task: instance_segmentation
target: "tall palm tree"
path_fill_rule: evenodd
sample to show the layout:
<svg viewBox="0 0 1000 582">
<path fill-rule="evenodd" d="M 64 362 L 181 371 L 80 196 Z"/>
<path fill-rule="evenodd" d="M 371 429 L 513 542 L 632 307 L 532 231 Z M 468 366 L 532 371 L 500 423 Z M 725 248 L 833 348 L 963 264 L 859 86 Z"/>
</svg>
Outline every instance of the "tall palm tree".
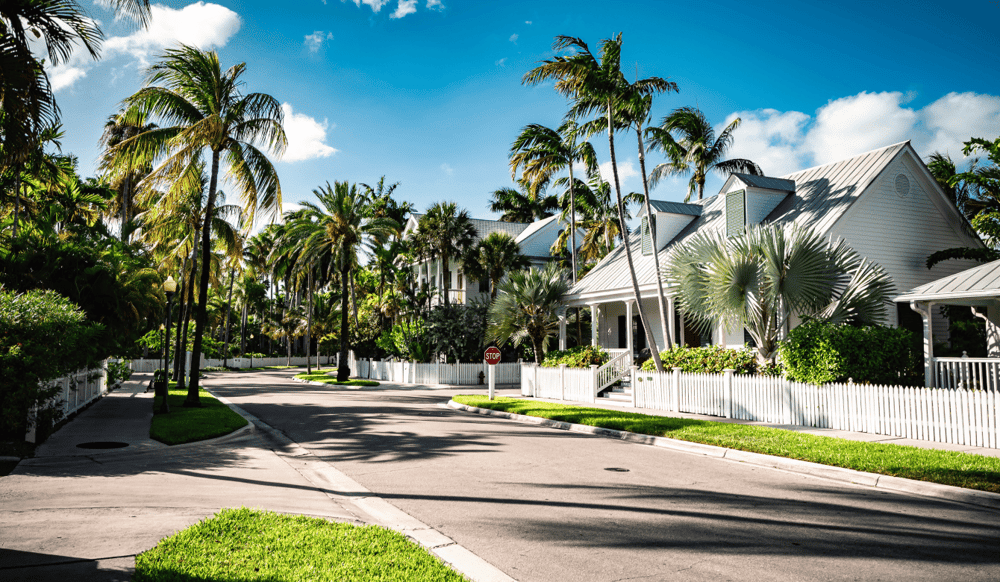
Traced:
<svg viewBox="0 0 1000 582">
<path fill-rule="evenodd" d="M 370 200 L 357 187 L 346 182 L 335 182 L 333 188 L 328 184 L 312 191 L 319 202 L 303 201 L 299 203 L 304 207 L 295 213 L 295 219 L 287 223 L 286 238 L 300 248 L 299 259 L 307 264 L 323 260 L 324 256 L 334 258 L 329 264 L 338 268 L 341 287 L 340 365 L 337 376 L 338 381 L 346 381 L 351 374 L 347 362 L 349 334 L 348 307 L 350 272 L 358 263 L 358 251 L 364 250 L 370 253 L 374 247 L 387 239 L 399 226 L 393 219 L 382 217 L 371 217 L 369 208 Z"/>
<path fill-rule="evenodd" d="M 571 282 L 576 283 L 578 270 L 576 236 L 577 229 L 573 166 L 577 162 L 583 163 L 589 172 L 597 169 L 597 157 L 592 145 L 587 141 L 578 141 L 579 134 L 577 122 L 568 119 L 556 130 L 537 124 L 531 124 L 522 129 L 510 150 L 510 163 L 512 178 L 516 178 L 517 170 L 522 169 L 522 178 L 534 184 L 547 182 L 555 174 L 567 171 L 569 178 L 568 183 L 570 218 L 570 232 L 574 234 L 570 237 L 571 261 Z"/>
<path fill-rule="evenodd" d="M 722 232 L 702 232 L 671 252 L 667 266 L 668 277 L 677 285 L 678 305 L 687 317 L 704 332 L 731 324 L 746 329 L 754 340 L 760 362 L 774 361 L 779 334 L 793 314 L 839 323 L 877 324 L 884 320 L 893 288 L 891 279 L 880 266 L 860 256 L 842 241 L 832 243 L 811 229 L 776 225 L 755 225 L 741 236 L 729 238 Z"/>
<path fill-rule="evenodd" d="M 541 363 L 550 338 L 558 332 L 559 312 L 562 308 L 563 297 L 569 288 L 565 271 L 550 262 L 544 269 L 531 268 L 530 270 L 513 272 L 500 284 L 499 295 L 490 307 L 487 317 L 487 341 L 495 341 L 500 344 L 510 341 L 516 346 L 530 340 L 535 356 L 536 363 Z"/>
<path fill-rule="evenodd" d="M 504 232 L 493 232 L 473 246 L 465 254 L 462 260 L 464 273 L 471 279 L 488 279 L 490 283 L 490 297 L 491 303 L 496 299 L 499 285 L 501 280 L 506 273 L 525 269 L 530 266 L 530 261 L 521 251 L 514 238 Z"/>
<path fill-rule="evenodd" d="M 459 211 L 455 202 L 439 202 L 431 206 L 426 214 L 420 218 L 415 238 L 423 244 L 431 257 L 439 258 L 444 271 L 443 289 L 444 305 L 450 305 L 450 262 L 452 258 L 458 258 L 472 245 L 477 233 L 465 209 Z"/>
<path fill-rule="evenodd" d="M 650 176 L 650 183 L 654 186 L 667 176 L 691 173 L 686 203 L 697 190 L 699 200 L 703 199 L 705 179 L 708 173 L 712 171 L 725 175 L 738 172 L 754 175 L 763 175 L 761 168 L 751 160 L 739 158 L 725 159 L 726 153 L 733 144 L 733 133 L 740 125 L 742 119 L 736 118 L 716 137 L 713 127 L 699 109 L 691 107 L 680 107 L 664 118 L 660 126 L 646 128 L 647 144 L 652 151 L 662 151 L 670 161 L 656 165 Z"/>
<path fill-rule="evenodd" d="M 287 145 L 280 102 L 269 95 L 259 93 L 241 94 L 246 64 L 240 63 L 223 72 L 217 53 L 183 45 L 179 48 L 167 50 L 149 69 L 145 86 L 123 102 L 125 121 L 135 124 L 146 118 L 159 119 L 161 126 L 126 140 L 114 148 L 105 168 L 137 167 L 152 160 L 163 159 L 159 166 L 143 179 L 140 190 L 158 183 L 173 181 L 206 152 L 211 160 L 208 196 L 204 210 L 206 216 L 212 216 L 216 200 L 220 167 L 224 162 L 228 174 L 243 202 L 247 220 L 252 222 L 256 211 L 263 208 L 277 214 L 281 207 L 281 191 L 277 173 L 270 160 L 257 146 L 261 145 L 280 155 Z M 193 350 L 200 354 L 205 329 L 209 274 L 208 261 L 203 261 L 200 283 Z M 184 406 L 198 406 L 198 369 L 200 363 L 196 357 L 192 365 L 192 378 Z M 202 237 L 202 257 L 211 254 L 212 230 L 207 222 Z"/>
<path fill-rule="evenodd" d="M 140 167 L 124 167 L 119 175 L 106 176 L 113 187 L 117 189 L 118 195 L 108 209 L 118 214 L 121 224 L 120 237 L 123 242 L 128 242 L 132 229 L 131 221 L 141 209 L 136 204 L 135 195 L 136 186 L 141 179 L 153 169 L 148 163 Z M 117 145 L 130 138 L 155 129 L 156 125 L 139 120 L 134 124 L 127 122 L 120 113 L 111 115 L 105 124 L 100 143 L 105 149 L 105 154 Z"/>
<path fill-rule="evenodd" d="M 553 50 L 575 49 L 571 56 L 555 56 L 524 75 L 522 83 L 535 84 L 549 80 L 555 80 L 555 89 L 560 93 L 575 100 L 573 114 L 579 116 L 594 114 L 604 117 L 607 123 L 607 133 L 621 232 L 628 232 L 615 153 L 614 134 L 617 128 L 615 119 L 627 100 L 663 91 L 669 87 L 669 82 L 659 77 L 653 77 L 637 81 L 628 88 L 620 67 L 622 43 L 622 36 L 620 32 L 615 38 L 602 40 L 600 61 L 596 58 L 582 39 L 566 36 L 557 36 L 553 46 Z M 657 370 L 662 370 L 662 364 L 651 329 L 642 304 L 630 246 L 627 242 L 624 246 L 637 308 Z"/>
<path fill-rule="evenodd" d="M 491 201 L 488 208 L 492 212 L 501 213 L 500 220 L 506 222 L 517 222 L 528 223 L 550 217 L 558 207 L 558 201 L 555 195 L 544 196 L 540 194 L 546 185 L 540 182 L 530 183 L 523 181 L 518 183 L 519 189 L 508 187 L 500 187 L 491 194 Z"/>
</svg>

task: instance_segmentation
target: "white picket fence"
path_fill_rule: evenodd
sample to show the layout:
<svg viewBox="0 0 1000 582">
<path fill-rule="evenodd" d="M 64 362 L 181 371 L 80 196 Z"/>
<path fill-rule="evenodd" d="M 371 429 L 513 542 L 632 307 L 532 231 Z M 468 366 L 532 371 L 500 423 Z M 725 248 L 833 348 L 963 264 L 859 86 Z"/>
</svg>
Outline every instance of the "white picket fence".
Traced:
<svg viewBox="0 0 1000 582">
<path fill-rule="evenodd" d="M 352 358 L 349 362 L 353 375 L 362 378 L 405 384 L 479 385 L 481 372 L 484 383 L 488 382 L 488 365 L 485 361 L 481 363 L 459 363 L 455 364 L 437 363 L 425 363 L 356 359 Z M 495 383 L 500 384 L 516 384 L 520 382 L 521 365 L 517 363 L 501 363 L 495 365 Z"/>
<path fill-rule="evenodd" d="M 790 381 L 780 377 L 743 376 L 732 374 L 686 374 L 675 369 L 662 373 L 633 370 L 632 389 L 633 406 L 637 408 L 690 413 L 761 422 L 851 431 L 971 446 L 1000 448 L 1000 390 L 890 386 L 849 383 L 815 385 Z M 581 402 L 594 402 L 596 381 L 592 370 L 546 368 L 525 364 L 522 371 L 522 395 Z"/>
<path fill-rule="evenodd" d="M 106 360 L 99 369 L 81 370 L 69 375 L 49 382 L 48 386 L 55 386 L 59 388 L 59 392 L 50 399 L 49 404 L 55 404 L 60 413 L 55 420 L 57 421 L 78 411 L 107 393 L 106 378 Z M 24 439 L 29 442 L 35 442 L 37 438 L 37 429 L 33 421 L 29 421 L 31 425 Z"/>
<path fill-rule="evenodd" d="M 248 368 L 289 365 L 294 366 L 306 366 L 308 360 L 304 357 L 292 357 L 290 360 L 286 357 L 246 358 L 231 358 L 227 360 L 206 358 L 202 355 L 200 362 L 200 368 L 213 367 L 222 367 L 224 362 L 230 368 L 246 369 Z M 150 359 L 136 359 L 131 361 L 131 368 L 133 372 L 150 373 L 163 367 L 163 360 L 158 358 Z M 336 361 L 336 356 L 323 355 L 319 356 L 310 356 L 314 366 L 321 365 L 329 365 L 331 361 Z M 192 353 L 186 353 L 185 368 L 190 369 Z"/>
</svg>

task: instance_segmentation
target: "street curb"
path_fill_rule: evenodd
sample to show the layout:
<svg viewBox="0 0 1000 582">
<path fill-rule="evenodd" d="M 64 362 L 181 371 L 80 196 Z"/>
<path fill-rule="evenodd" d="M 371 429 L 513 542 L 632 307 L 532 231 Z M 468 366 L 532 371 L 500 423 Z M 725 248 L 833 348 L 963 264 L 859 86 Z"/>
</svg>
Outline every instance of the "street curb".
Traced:
<svg viewBox="0 0 1000 582">
<path fill-rule="evenodd" d="M 860 471 L 799 460 L 667 438 L 570 423 L 470 406 L 450 400 L 447 405 L 454 409 L 489 416 L 493 416 L 524 423 L 617 439 L 717 458 L 740 462 L 895 492 L 913 494 L 953 501 L 1000 510 L 1000 494 Z"/>
<path fill-rule="evenodd" d="M 288 448 L 290 452 L 275 451 L 282 459 L 319 490 L 331 497 L 350 504 L 359 511 L 369 516 L 368 523 L 376 523 L 405 535 L 431 552 L 458 572 L 474 582 L 516 582 L 516 580 L 435 529 L 427 525 L 386 501 L 330 464 L 322 460 L 278 430 L 223 397 L 212 395 L 273 439 Z"/>
</svg>

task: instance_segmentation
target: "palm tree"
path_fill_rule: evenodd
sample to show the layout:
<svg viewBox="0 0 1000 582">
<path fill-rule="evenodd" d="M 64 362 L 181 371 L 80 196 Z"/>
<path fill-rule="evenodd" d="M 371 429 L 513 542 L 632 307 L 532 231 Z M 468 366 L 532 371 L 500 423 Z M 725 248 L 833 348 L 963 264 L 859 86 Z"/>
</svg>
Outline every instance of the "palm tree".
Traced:
<svg viewBox="0 0 1000 582">
<path fill-rule="evenodd" d="M 450 202 L 439 202 L 431 206 L 426 214 L 421 217 L 415 237 L 419 244 L 423 244 L 432 258 L 439 258 L 444 271 L 443 284 L 444 305 L 450 305 L 450 260 L 461 256 L 473 243 L 477 233 L 465 209 L 458 211 L 456 203 Z"/>
<path fill-rule="evenodd" d="M 462 260 L 464 273 L 471 279 L 488 279 L 490 283 L 490 298 L 491 302 L 495 301 L 499 284 L 505 273 L 525 269 L 530 266 L 530 261 L 521 251 L 514 238 L 504 232 L 493 232 L 473 246 L 466 252 Z"/>
<path fill-rule="evenodd" d="M 650 127 L 646 129 L 647 141 L 650 150 L 664 152 L 669 161 L 656 166 L 650 176 L 650 184 L 654 186 L 666 176 L 691 173 L 686 203 L 697 190 L 699 200 L 703 199 L 705 179 L 708 173 L 714 171 L 725 176 L 732 173 L 744 173 L 754 175 L 764 175 L 759 166 L 750 160 L 739 158 L 725 159 L 726 153 L 733 143 L 733 133 L 740 125 L 742 119 L 736 118 L 716 137 L 714 129 L 700 110 L 692 107 L 680 107 L 665 117 L 659 127 Z"/>
<path fill-rule="evenodd" d="M 570 215 L 571 248 L 571 282 L 576 283 L 578 270 L 576 236 L 577 230 L 573 167 L 573 163 L 582 162 L 589 171 L 597 169 L 597 157 L 592 145 L 586 141 L 578 142 L 578 126 L 574 120 L 567 120 L 556 130 L 537 124 L 531 124 L 522 129 L 511 148 L 510 159 L 512 178 L 516 177 L 517 170 L 523 167 L 522 178 L 533 184 L 546 183 L 556 174 L 566 170 L 569 176 L 568 186 Z"/>
<path fill-rule="evenodd" d="M 520 190 L 507 187 L 498 188 L 491 195 L 492 199 L 488 208 L 492 212 L 501 213 L 500 220 L 506 222 L 517 222 L 528 223 L 550 217 L 559 206 L 556 195 L 541 196 L 540 192 L 544 189 L 544 184 L 537 182 L 533 184 L 528 184 L 523 181 L 518 183 Z"/>
<path fill-rule="evenodd" d="M 615 38 L 602 41 L 600 61 L 593 55 L 584 41 L 578 38 L 566 36 L 557 36 L 552 48 L 557 51 L 569 48 L 576 49 L 572 56 L 557 56 L 544 62 L 523 76 L 522 83 L 535 84 L 548 80 L 555 80 L 555 87 L 558 92 L 575 100 L 573 115 L 579 116 L 596 113 L 607 121 L 607 131 L 621 232 L 628 232 L 615 154 L 614 135 L 616 128 L 615 117 L 628 100 L 666 90 L 671 84 L 658 76 L 640 80 L 628 87 L 620 68 L 622 37 L 620 32 Z M 636 304 L 656 369 L 662 371 L 662 363 L 642 304 L 630 246 L 626 242 L 624 246 Z"/>
<path fill-rule="evenodd" d="M 673 250 L 668 259 L 667 274 L 676 287 L 679 308 L 703 332 L 718 329 L 720 325 L 736 325 L 747 330 L 755 342 L 760 362 L 768 362 L 774 359 L 779 334 L 793 313 L 834 323 L 877 324 L 884 320 L 893 288 L 891 279 L 880 266 L 860 256 L 842 241 L 832 244 L 811 229 L 796 227 L 785 228 L 780 225 L 756 225 L 740 236 L 729 238 L 722 232 L 696 234 L 690 241 Z"/>
<path fill-rule="evenodd" d="M 153 169 L 148 163 L 140 167 L 125 167 L 119 175 L 107 176 L 110 180 L 111 185 L 117 189 L 118 197 L 114 200 L 109 209 L 113 212 L 117 211 L 121 222 L 120 237 L 123 242 L 128 242 L 133 228 L 130 222 L 140 210 L 136 203 L 134 194 L 136 186 L 141 179 Z M 105 149 L 105 155 L 117 145 L 130 138 L 155 129 L 156 125 L 139 120 L 137 125 L 127 122 L 120 113 L 109 117 L 99 142 Z"/>
<path fill-rule="evenodd" d="M 206 152 L 210 154 L 211 164 L 208 198 L 204 210 L 206 216 L 213 216 L 221 164 L 226 163 L 227 173 L 243 201 L 247 220 L 252 222 L 258 208 L 278 212 L 281 206 L 281 191 L 277 173 L 269 159 L 257 146 L 263 145 L 280 155 L 287 145 L 280 102 L 268 95 L 260 93 L 241 94 L 240 90 L 247 65 L 240 63 L 223 72 L 216 52 L 203 51 L 183 44 L 180 48 L 167 50 L 149 69 L 146 86 L 123 102 L 125 121 L 134 124 L 149 117 L 157 118 L 162 122 L 159 127 L 127 139 L 114 148 L 110 160 L 102 165 L 108 169 L 135 168 L 154 159 L 164 158 L 161 164 L 140 183 L 140 189 L 148 189 L 154 184 L 173 181 Z M 193 352 L 200 353 L 205 326 L 209 276 L 208 261 L 203 261 L 200 283 Z M 192 363 L 192 379 L 184 406 L 198 406 L 198 358 Z M 210 256 L 212 230 L 207 223 L 202 236 L 202 256 Z"/>
<path fill-rule="evenodd" d="M 487 316 L 487 341 L 495 341 L 500 344 L 510 341 L 516 346 L 530 340 L 537 364 L 541 362 L 550 338 L 558 332 L 559 312 L 562 308 L 563 297 L 569 288 L 565 271 L 550 262 L 543 270 L 532 268 L 527 271 L 512 272 L 500 285 L 498 296 L 491 306 Z"/>
<path fill-rule="evenodd" d="M 295 219 L 287 223 L 286 239 L 293 242 L 299 250 L 299 260 L 307 264 L 315 264 L 327 258 L 334 258 L 328 264 L 338 267 L 341 286 L 340 366 L 337 374 L 338 381 L 346 381 L 351 374 L 347 362 L 349 333 L 348 312 L 350 270 L 358 264 L 358 251 L 364 249 L 369 253 L 400 227 L 393 219 L 381 217 L 371 217 L 369 209 L 370 200 L 357 187 L 346 182 L 335 182 L 333 188 L 329 185 L 313 190 L 319 204 L 308 201 L 299 202 L 304 207 L 295 213 Z"/>
</svg>

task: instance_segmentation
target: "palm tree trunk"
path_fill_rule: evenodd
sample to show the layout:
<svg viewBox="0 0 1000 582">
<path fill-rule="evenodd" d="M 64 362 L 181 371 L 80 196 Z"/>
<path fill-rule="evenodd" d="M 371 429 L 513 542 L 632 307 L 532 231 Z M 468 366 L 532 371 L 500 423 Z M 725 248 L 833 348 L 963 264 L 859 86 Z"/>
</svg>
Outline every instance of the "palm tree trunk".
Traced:
<svg viewBox="0 0 1000 582">
<path fill-rule="evenodd" d="M 232 291 L 234 281 L 235 269 L 231 269 L 231 273 L 226 308 L 227 308 L 225 321 L 224 336 L 223 367 L 227 367 L 229 350 L 230 323 Z"/>
<path fill-rule="evenodd" d="M 348 334 L 349 330 L 348 323 L 348 299 L 349 295 L 348 284 L 349 276 L 346 258 L 341 257 L 343 264 L 341 268 L 342 293 L 341 326 L 341 343 L 339 355 L 339 365 L 337 375 L 337 381 L 342 382 L 346 381 L 350 376 L 350 369 L 348 365 Z M 344 255 L 347 253 L 347 249 L 343 249 Z"/>
<path fill-rule="evenodd" d="M 572 282 L 574 285 L 577 281 L 578 265 L 577 267 L 576 222 L 575 195 L 573 169 L 572 168 L 573 160 L 571 155 L 569 162 L 570 194 L 571 225 L 570 234 L 572 277 Z"/>
<path fill-rule="evenodd" d="M 183 354 L 181 352 L 181 334 L 183 326 L 183 316 L 185 312 L 187 303 L 186 291 L 188 280 L 187 269 L 189 259 L 185 256 L 182 266 L 180 288 L 181 292 L 178 295 L 178 314 L 174 354 L 173 371 L 172 378 L 177 382 L 180 371 L 180 362 Z"/>
<path fill-rule="evenodd" d="M 122 206 L 121 213 L 121 227 L 120 238 L 123 243 L 128 243 L 128 237 L 126 233 L 126 227 L 129 218 L 128 213 L 130 202 L 130 194 L 131 168 L 129 168 L 125 175 L 122 190 L 121 202 Z"/>
<path fill-rule="evenodd" d="M 246 349 L 246 333 L 248 309 L 246 298 L 244 292 L 244 302 L 242 307 L 241 320 L 241 334 L 240 351 L 241 357 L 245 357 Z"/>
<path fill-rule="evenodd" d="M 306 344 L 305 350 L 307 362 L 307 373 L 311 375 L 312 373 L 311 358 L 311 331 L 312 319 L 313 297 L 313 279 L 312 270 L 310 266 L 308 273 L 307 290 L 308 296 L 307 305 L 308 313 L 307 313 Z"/>
<path fill-rule="evenodd" d="M 194 288 L 199 258 L 198 242 L 201 231 L 201 225 L 195 225 L 191 255 L 191 265 L 190 269 L 187 273 L 187 300 L 185 304 L 185 310 L 182 315 L 183 321 L 183 329 L 178 350 L 181 359 L 178 364 L 178 381 L 177 389 L 182 390 L 185 388 L 187 339 L 189 330 L 191 315 L 191 311 L 194 306 Z"/>
<path fill-rule="evenodd" d="M 442 278 L 442 285 L 444 293 L 444 303 L 447 307 L 450 303 L 449 293 L 450 287 L 449 255 L 445 252 L 441 252 Z"/>
<path fill-rule="evenodd" d="M 20 170 L 15 171 L 14 205 L 13 232 L 13 236 L 15 239 L 18 235 L 19 213 L 20 206 L 21 186 L 21 181 Z"/>
<path fill-rule="evenodd" d="M 213 151 L 212 160 L 212 166 L 209 190 L 204 216 L 201 253 L 202 263 L 198 304 L 196 308 L 196 322 L 191 368 L 191 378 L 188 388 L 188 393 L 183 406 L 188 407 L 200 407 L 199 390 L 200 357 L 202 352 L 203 340 L 207 319 L 208 290 L 210 279 L 211 233 L 211 226 L 210 217 L 213 215 L 217 191 L 220 155 L 219 151 Z"/>
<path fill-rule="evenodd" d="M 642 125 L 640 121 L 637 125 L 638 152 L 644 190 L 644 203 L 648 221 L 652 246 L 658 294 L 658 300 L 661 328 L 665 341 L 664 349 L 671 349 L 672 341 L 667 325 L 665 296 L 663 289 L 658 250 L 656 246 L 656 227 L 654 218 L 651 212 L 650 199 L 645 163 L 644 147 L 642 139 Z M 662 372 L 661 368 L 656 370 Z"/>
<path fill-rule="evenodd" d="M 356 282 L 353 273 L 350 273 L 349 277 L 350 287 L 350 294 L 352 307 L 352 311 L 354 320 L 355 328 L 359 328 L 358 311 L 356 295 Z"/>
<path fill-rule="evenodd" d="M 617 202 L 620 227 L 624 238 L 624 246 L 637 308 L 657 371 L 662 371 L 662 365 L 655 340 L 652 335 L 650 327 L 647 322 L 642 305 L 632 256 L 628 238 L 628 232 L 616 162 L 613 133 L 614 135 L 612 112 L 612 105 L 609 98 L 607 108 L 609 145 Z M 627 322 L 627 329 L 631 329 L 631 322 Z"/>
</svg>

